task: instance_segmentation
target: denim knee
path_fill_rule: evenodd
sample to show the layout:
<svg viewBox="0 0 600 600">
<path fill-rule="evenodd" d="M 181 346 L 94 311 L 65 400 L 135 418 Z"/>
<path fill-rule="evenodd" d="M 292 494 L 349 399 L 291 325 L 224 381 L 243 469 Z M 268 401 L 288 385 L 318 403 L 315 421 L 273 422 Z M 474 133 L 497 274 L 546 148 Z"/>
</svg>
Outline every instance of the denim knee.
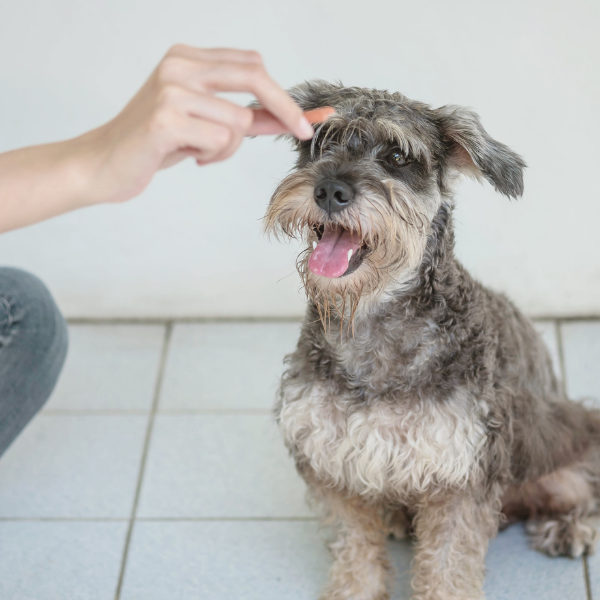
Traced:
<svg viewBox="0 0 600 600">
<path fill-rule="evenodd" d="M 0 454 L 48 399 L 55 385 L 65 360 L 68 346 L 68 333 L 66 323 L 48 289 L 37 277 L 20 269 L 5 267 L 0 269 Z"/>
</svg>

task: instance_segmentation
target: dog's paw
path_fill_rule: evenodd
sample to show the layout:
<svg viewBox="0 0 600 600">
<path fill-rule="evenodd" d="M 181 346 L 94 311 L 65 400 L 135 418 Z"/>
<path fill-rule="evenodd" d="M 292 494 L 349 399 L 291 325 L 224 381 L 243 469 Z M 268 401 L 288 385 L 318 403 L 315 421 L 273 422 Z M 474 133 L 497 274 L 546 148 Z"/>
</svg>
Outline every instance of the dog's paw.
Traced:
<svg viewBox="0 0 600 600">
<path fill-rule="evenodd" d="M 412 529 L 412 524 L 410 519 L 404 511 L 395 511 L 388 516 L 386 520 L 386 525 L 388 534 L 392 539 L 397 540 L 405 539 L 413 534 Z"/>
<path fill-rule="evenodd" d="M 585 554 L 593 554 L 599 538 L 595 520 L 588 518 L 578 518 L 573 515 L 563 515 L 556 518 L 552 518 L 528 521 L 526 528 L 527 532 L 530 536 L 532 547 L 551 556 L 567 556 L 575 558 Z"/>
</svg>

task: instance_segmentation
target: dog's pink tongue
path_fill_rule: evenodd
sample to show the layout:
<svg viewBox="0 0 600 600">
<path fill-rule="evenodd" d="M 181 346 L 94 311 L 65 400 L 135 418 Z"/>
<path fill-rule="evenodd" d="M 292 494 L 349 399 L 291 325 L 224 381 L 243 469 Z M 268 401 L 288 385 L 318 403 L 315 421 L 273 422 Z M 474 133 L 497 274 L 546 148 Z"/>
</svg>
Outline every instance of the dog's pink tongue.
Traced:
<svg viewBox="0 0 600 600">
<path fill-rule="evenodd" d="M 321 239 L 314 250 L 309 260 L 309 267 L 312 272 L 318 275 L 333 278 L 339 277 L 345 273 L 349 265 L 349 251 L 352 250 L 352 255 L 360 248 L 361 240 L 357 235 L 339 226 L 332 228 L 326 228 Z"/>
</svg>

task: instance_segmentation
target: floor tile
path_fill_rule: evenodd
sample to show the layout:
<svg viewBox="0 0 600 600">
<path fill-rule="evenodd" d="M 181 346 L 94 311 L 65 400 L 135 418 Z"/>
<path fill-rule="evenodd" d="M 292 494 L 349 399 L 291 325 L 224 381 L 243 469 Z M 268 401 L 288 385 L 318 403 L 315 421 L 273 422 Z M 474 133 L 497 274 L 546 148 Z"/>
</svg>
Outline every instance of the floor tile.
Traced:
<svg viewBox="0 0 600 600">
<path fill-rule="evenodd" d="M 522 525 L 515 525 L 500 533 L 490 545 L 486 562 L 488 571 L 485 583 L 486 600 L 529 600 L 541 598 L 545 600 L 586 600 L 586 593 L 582 559 L 551 558 L 537 551 L 530 549 Z"/>
<path fill-rule="evenodd" d="M 279 379 L 284 369 L 283 360 L 284 356 L 295 349 L 300 330 L 300 323 L 275 322 L 264 323 L 177 324 L 173 331 L 160 402 L 160 409 L 270 409 L 274 403 Z"/>
<path fill-rule="evenodd" d="M 325 584 L 331 558 L 326 548 L 323 533 L 315 522 L 266 521 L 216 522 L 141 522 L 135 525 L 121 600 L 150 600 L 166 598 L 201 598 L 205 600 L 241 599 L 274 600 L 315 600 Z M 412 552 L 409 544 L 402 542 L 389 542 L 390 558 L 396 573 L 392 600 L 410 600 L 410 563 Z"/>
<path fill-rule="evenodd" d="M 549 350 L 553 365 L 555 374 L 559 381 L 562 381 L 562 374 L 560 360 L 559 347 L 556 327 L 556 323 L 553 321 L 534 321 L 534 325 L 536 329 L 540 334 L 548 349 Z"/>
<path fill-rule="evenodd" d="M 201 597 L 205 600 L 232 598 L 248 600 L 259 599 L 313 600 L 326 581 L 331 558 L 325 550 L 323 535 L 316 523 L 275 521 L 257 522 L 137 522 L 134 531 L 121 600 L 152 600 L 166 597 L 177 598 Z M 552 559 L 529 549 L 522 528 L 517 526 L 502 533 L 491 545 L 487 560 L 488 572 L 485 587 L 488 600 L 530 600 L 534 598 L 549 600 L 586 600 L 582 560 Z M 390 542 L 388 546 L 396 574 L 392 600 L 408 600 L 410 596 L 410 565 L 412 550 L 407 542 Z"/>
<path fill-rule="evenodd" d="M 146 410 L 151 407 L 164 335 L 164 327 L 151 325 L 71 325 L 69 354 L 65 366 L 55 390 L 47 405 L 46 410 Z"/>
<path fill-rule="evenodd" d="M 59 599 L 94 600 L 113 600 L 117 583 L 127 527 L 127 523 L 87 522 L 0 522 L 0 545 L 1 550 L 0 571 L 0 598 L 8 600 L 55 600 Z"/>
<path fill-rule="evenodd" d="M 592 398 L 600 407 L 600 322 L 583 322 L 576 322 L 562 323 L 561 328 L 565 365 L 567 387 L 570 396 L 574 398 Z"/>
<path fill-rule="evenodd" d="M 65 416 L 41 415 L 32 422 L 3 456 L 0 462 L 0 517 L 128 517 L 131 511 L 147 421 L 146 416 Z"/>
<path fill-rule="evenodd" d="M 296 473 L 293 463 L 287 453 L 276 426 L 269 415 L 158 415 L 155 422 L 147 463 L 138 513 L 139 517 L 287 517 L 311 515 L 304 502 L 304 483 Z"/>
<path fill-rule="evenodd" d="M 323 543 L 317 534 L 317 524 L 312 522 L 246 522 L 137 522 L 134 529 L 121 600 L 151 600 L 201 598 L 205 600 L 315 600 L 326 580 L 330 559 Z"/>
</svg>

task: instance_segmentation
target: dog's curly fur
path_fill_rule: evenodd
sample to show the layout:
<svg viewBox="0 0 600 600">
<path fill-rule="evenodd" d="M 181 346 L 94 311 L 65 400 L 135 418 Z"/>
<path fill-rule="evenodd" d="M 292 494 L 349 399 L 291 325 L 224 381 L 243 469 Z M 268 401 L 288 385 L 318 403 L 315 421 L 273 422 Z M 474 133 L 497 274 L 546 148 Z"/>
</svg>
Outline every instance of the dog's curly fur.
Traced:
<svg viewBox="0 0 600 600">
<path fill-rule="evenodd" d="M 267 230 L 307 241 L 297 263 L 310 301 L 300 339 L 282 381 L 276 415 L 286 443 L 312 495 L 339 526 L 339 537 L 332 547 L 334 562 L 324 600 L 381 600 L 387 598 L 390 568 L 385 555 L 385 537 L 409 530 L 416 540 L 412 583 L 416 600 L 481 599 L 487 545 L 502 523 L 526 519 L 533 546 L 549 554 L 577 556 L 593 550 L 597 535 L 592 521 L 600 509 L 600 415 L 566 398 L 556 380 L 546 348 L 528 320 L 504 297 L 485 288 L 470 276 L 454 256 L 452 187 L 461 174 L 487 179 L 500 193 L 513 198 L 522 194 L 524 161 L 512 151 L 489 137 L 472 111 L 452 106 L 435 109 L 398 94 L 311 81 L 291 91 L 304 110 L 333 105 L 337 113 L 317 128 L 313 141 L 296 143 L 299 156 L 296 168 L 278 187 L 267 210 Z M 363 244 L 347 274 L 333 279 L 313 274 L 308 267 L 310 254 L 324 227 L 337 225 L 359 234 Z M 335 178 L 351 185 L 356 198 L 345 210 L 329 214 L 313 198 L 315 184 L 324 178 Z M 391 166 L 385 159 L 393 148 L 408 159 L 405 166 Z"/>
</svg>

